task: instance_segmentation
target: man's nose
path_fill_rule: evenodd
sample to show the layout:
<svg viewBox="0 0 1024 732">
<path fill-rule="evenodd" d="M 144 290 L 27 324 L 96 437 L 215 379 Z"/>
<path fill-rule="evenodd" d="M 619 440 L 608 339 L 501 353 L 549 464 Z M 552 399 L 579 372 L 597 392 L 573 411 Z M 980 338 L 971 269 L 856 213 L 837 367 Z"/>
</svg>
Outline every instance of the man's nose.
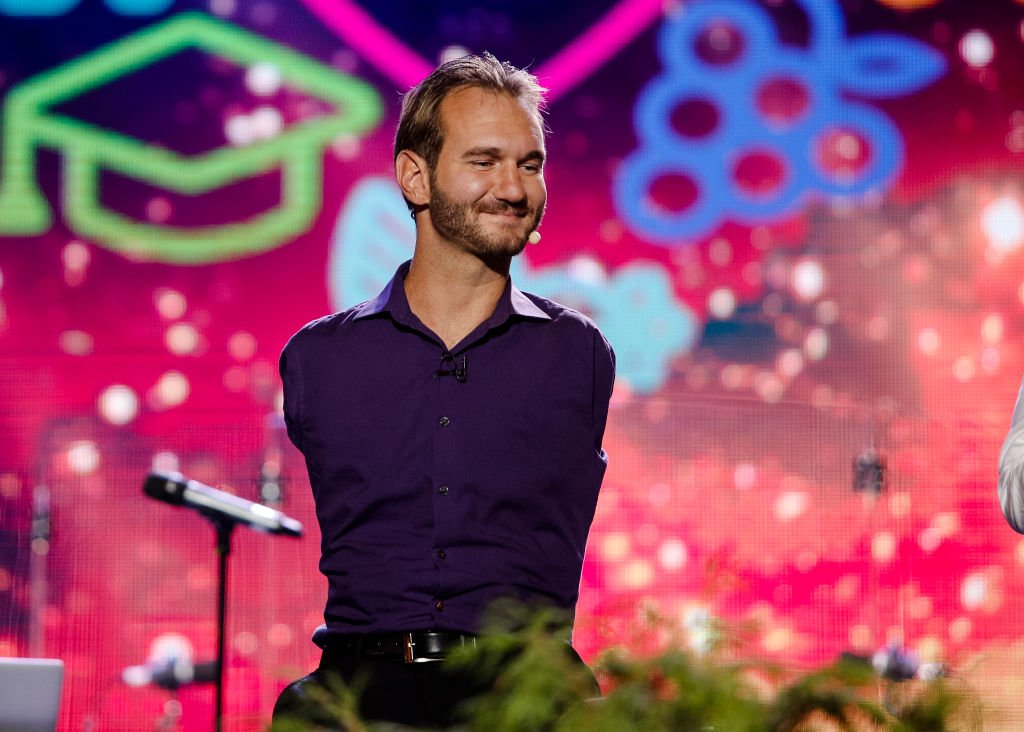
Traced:
<svg viewBox="0 0 1024 732">
<path fill-rule="evenodd" d="M 499 176 L 494 189 L 494 194 L 497 199 L 512 203 L 520 203 L 526 200 L 526 190 L 523 184 L 521 171 L 517 165 L 511 164 L 501 166 L 498 174 Z"/>
</svg>

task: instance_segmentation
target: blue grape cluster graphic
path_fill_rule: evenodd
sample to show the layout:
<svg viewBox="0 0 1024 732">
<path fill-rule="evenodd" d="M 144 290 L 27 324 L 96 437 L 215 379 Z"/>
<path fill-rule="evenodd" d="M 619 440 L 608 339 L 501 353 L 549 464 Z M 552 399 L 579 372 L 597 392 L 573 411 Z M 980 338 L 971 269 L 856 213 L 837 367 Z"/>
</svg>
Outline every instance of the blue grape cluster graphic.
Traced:
<svg viewBox="0 0 1024 732">
<path fill-rule="evenodd" d="M 614 180 L 614 199 L 618 212 L 633 232 L 650 242 L 669 247 L 685 246 L 714 230 L 724 220 L 751 223 L 783 218 L 811 198 L 856 197 L 886 192 L 903 164 L 903 141 L 897 128 L 885 114 L 859 99 L 899 97 L 926 86 L 945 73 L 945 58 L 931 47 L 903 35 L 879 32 L 847 39 L 844 19 L 837 0 L 797 0 L 808 18 L 809 32 L 806 48 L 782 43 L 769 16 L 758 3 L 745 0 L 702 0 L 684 8 L 661 27 L 658 50 L 665 70 L 642 89 L 634 111 L 634 125 L 641 144 L 623 163 Z M 694 195 L 680 208 L 659 204 L 651 194 L 658 180 L 686 179 Z M 702 111 L 711 123 L 683 135 L 674 123 L 673 114 Z"/>
</svg>

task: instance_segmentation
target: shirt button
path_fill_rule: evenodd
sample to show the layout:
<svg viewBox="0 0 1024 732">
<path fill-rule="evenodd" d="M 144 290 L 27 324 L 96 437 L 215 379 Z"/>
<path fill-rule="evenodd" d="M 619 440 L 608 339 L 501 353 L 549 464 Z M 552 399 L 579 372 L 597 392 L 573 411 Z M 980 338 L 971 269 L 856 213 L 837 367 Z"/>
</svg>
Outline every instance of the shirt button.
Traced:
<svg viewBox="0 0 1024 732">
<path fill-rule="evenodd" d="M 437 553 L 438 558 L 442 559 L 442 560 L 446 558 L 446 552 L 442 549 L 443 550 L 438 550 Z"/>
<path fill-rule="evenodd" d="M 438 492 L 442 495 L 448 495 L 449 491 L 449 487 L 445 485 L 438 487 Z"/>
<path fill-rule="evenodd" d="M 446 416 L 442 416 L 439 420 L 439 422 L 440 426 L 445 427 L 449 425 L 450 423 L 450 419 Z"/>
<path fill-rule="evenodd" d="M 436 599 L 434 604 L 435 610 L 439 612 L 442 612 L 444 608 L 444 604 L 442 600 L 438 599 Z"/>
</svg>

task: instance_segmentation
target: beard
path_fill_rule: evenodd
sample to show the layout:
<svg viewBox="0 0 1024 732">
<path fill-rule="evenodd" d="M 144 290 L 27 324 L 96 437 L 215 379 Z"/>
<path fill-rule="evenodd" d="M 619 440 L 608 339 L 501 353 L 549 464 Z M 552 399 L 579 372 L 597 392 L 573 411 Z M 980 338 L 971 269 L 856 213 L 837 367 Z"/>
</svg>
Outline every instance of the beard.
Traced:
<svg viewBox="0 0 1024 732">
<path fill-rule="evenodd" d="M 429 206 L 431 221 L 435 230 L 448 241 L 460 244 L 469 251 L 481 257 L 511 257 L 520 254 L 525 248 L 529 235 L 539 226 L 545 206 L 531 207 L 526 204 L 517 206 L 492 200 L 490 204 L 456 202 L 439 186 L 433 171 L 430 171 L 431 199 Z M 521 225 L 493 227 L 499 230 L 488 230 L 479 219 L 481 214 L 494 213 L 502 214 L 509 212 L 519 213 Z"/>
</svg>

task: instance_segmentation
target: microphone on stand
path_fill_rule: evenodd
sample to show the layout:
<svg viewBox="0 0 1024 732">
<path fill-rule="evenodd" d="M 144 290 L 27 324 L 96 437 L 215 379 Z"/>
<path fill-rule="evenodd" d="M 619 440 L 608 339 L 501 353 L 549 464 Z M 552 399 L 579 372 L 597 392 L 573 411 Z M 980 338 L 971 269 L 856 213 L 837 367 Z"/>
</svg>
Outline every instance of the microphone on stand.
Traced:
<svg viewBox="0 0 1024 732">
<path fill-rule="evenodd" d="M 206 516 L 215 520 L 226 519 L 233 523 L 245 524 L 256 530 L 297 537 L 302 535 L 303 528 L 301 523 L 276 510 L 211 487 L 194 480 L 188 480 L 179 473 L 165 473 L 153 472 L 146 478 L 143 488 L 146 495 L 169 504 L 194 508 Z"/>
<path fill-rule="evenodd" d="M 196 683 L 208 683 L 216 681 L 218 665 L 217 661 L 194 662 L 192 645 L 186 637 L 176 633 L 168 633 L 155 638 L 147 663 L 125 667 L 121 675 L 122 682 L 131 688 L 152 685 L 169 690 L 173 690 L 185 685 Z"/>
<path fill-rule="evenodd" d="M 153 685 L 164 689 L 173 690 L 185 685 L 199 683 L 213 683 L 217 677 L 217 661 L 211 661 L 192 663 L 191 660 L 172 658 L 158 664 L 150 663 L 126 667 L 122 673 L 122 680 L 127 686 L 134 687 Z"/>
</svg>

